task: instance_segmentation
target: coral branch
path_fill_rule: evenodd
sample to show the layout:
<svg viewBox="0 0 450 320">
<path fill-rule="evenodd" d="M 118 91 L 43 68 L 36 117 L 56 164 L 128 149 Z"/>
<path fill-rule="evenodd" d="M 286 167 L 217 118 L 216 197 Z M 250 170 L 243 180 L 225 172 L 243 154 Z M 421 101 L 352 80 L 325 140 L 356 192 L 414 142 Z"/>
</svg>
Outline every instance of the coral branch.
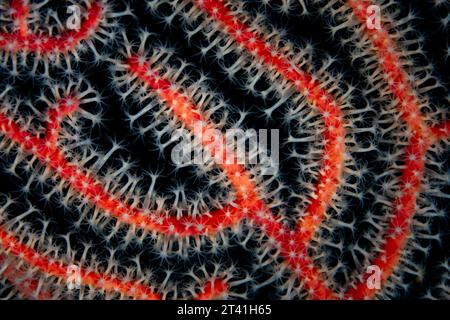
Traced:
<svg viewBox="0 0 450 320">
<path fill-rule="evenodd" d="M 27 19 L 30 8 L 28 1 L 18 0 L 14 0 L 11 7 L 15 12 L 14 19 L 18 26 L 17 32 L 11 33 L 0 32 L 0 50 L 5 50 L 15 54 L 20 51 L 29 52 L 33 52 L 37 54 L 47 54 L 54 53 L 63 54 L 67 52 L 75 50 L 82 40 L 89 38 L 95 32 L 99 25 L 102 18 L 102 14 L 103 8 L 100 2 L 94 0 L 90 2 L 88 13 L 81 23 L 79 30 L 73 30 L 65 31 L 57 37 L 43 34 L 33 34 L 29 32 Z"/>
<path fill-rule="evenodd" d="M 19 258 L 31 266 L 38 269 L 42 272 L 61 279 L 67 282 L 70 276 L 68 272 L 69 266 L 60 261 L 51 260 L 26 245 L 21 243 L 12 235 L 4 229 L 0 227 L 0 245 L 6 252 Z M 148 299 L 152 300 L 161 298 L 154 291 L 138 282 L 129 281 L 91 271 L 80 269 L 79 276 L 82 284 L 86 286 L 90 286 L 106 292 L 117 292 L 125 296 L 137 299 Z"/>
<path fill-rule="evenodd" d="M 399 263 L 402 251 L 405 247 L 411 232 L 411 225 L 413 216 L 416 211 L 416 204 L 417 194 L 420 190 L 421 182 L 421 178 L 423 174 L 425 162 L 425 155 L 428 149 L 428 145 L 419 133 L 414 133 L 410 140 L 406 150 L 405 168 L 402 172 L 400 195 L 396 200 L 394 204 L 394 217 L 390 220 L 389 225 L 386 231 L 386 241 L 384 245 L 381 249 L 381 253 L 372 261 L 372 265 L 378 266 L 382 272 L 381 279 L 383 285 L 387 280 Z M 347 297 L 355 299 L 363 299 L 372 298 L 377 292 L 377 288 L 370 288 L 367 285 L 367 273 L 358 285 L 347 292 Z"/>
<path fill-rule="evenodd" d="M 21 37 L 26 38 L 29 34 L 28 22 L 30 7 L 30 5 L 28 0 L 12 0 L 11 3 L 11 8 L 13 19 L 17 25 L 18 33 Z"/>
<path fill-rule="evenodd" d="M 111 194 L 105 191 L 100 181 L 91 177 L 76 165 L 65 160 L 63 155 L 55 146 L 61 117 L 75 110 L 77 103 L 73 98 L 67 98 L 59 103 L 60 107 L 55 110 L 50 110 L 48 118 L 47 137 L 44 139 L 40 139 L 22 130 L 17 123 L 0 113 L 0 131 L 17 144 L 26 152 L 34 155 L 44 164 L 98 208 L 102 209 L 105 213 L 117 219 L 123 223 L 134 225 L 147 231 L 179 236 L 212 235 L 228 226 L 232 226 L 239 222 L 243 215 L 240 205 L 245 206 L 251 205 L 250 200 L 254 202 L 254 197 L 243 202 L 238 202 L 236 206 L 229 206 L 223 209 L 217 210 L 199 218 L 187 216 L 179 219 L 161 214 L 153 214 L 136 208 L 127 203 L 121 201 Z"/>
<path fill-rule="evenodd" d="M 431 143 L 437 138 L 448 136 L 448 122 L 436 128 L 428 128 L 420 111 L 419 102 L 410 82 L 406 71 L 402 69 L 399 57 L 396 51 L 396 45 L 385 28 L 377 29 L 368 29 L 366 23 L 369 18 L 368 8 L 372 1 L 365 1 L 347 0 L 358 18 L 375 49 L 381 67 L 387 76 L 389 88 L 398 102 L 398 107 L 411 132 L 408 145 L 405 152 L 405 167 L 402 171 L 401 184 L 399 195 L 395 201 L 394 216 L 389 223 L 386 233 L 387 239 L 378 256 L 374 259 L 373 264 L 378 266 L 382 271 L 382 283 L 386 281 L 393 272 L 398 263 L 411 231 L 411 222 L 416 210 L 417 193 L 420 191 L 421 179 L 424 173 L 424 166 L 425 156 Z M 376 294 L 377 289 L 369 289 L 366 283 L 367 275 L 357 287 L 349 289 L 348 296 L 356 299 L 371 298 Z"/>
<path fill-rule="evenodd" d="M 183 95 L 175 89 L 171 88 L 171 83 L 153 71 L 148 63 L 140 63 L 140 58 L 137 56 L 129 59 L 126 63 L 129 67 L 130 72 L 134 73 L 144 84 L 158 93 L 160 100 L 166 103 L 171 108 L 174 115 L 177 116 L 188 129 L 194 131 L 195 126 L 201 128 L 202 144 L 205 149 L 209 150 L 214 157 L 217 158 L 221 168 L 226 174 L 237 193 L 237 196 L 241 201 L 240 205 L 247 207 L 253 207 L 257 201 L 257 194 L 254 185 L 245 169 L 235 162 L 230 164 L 223 160 L 227 151 L 225 138 L 221 135 L 214 137 L 213 141 L 207 141 L 211 137 L 206 133 L 216 129 L 206 121 L 194 105 Z"/>
<path fill-rule="evenodd" d="M 430 130 L 432 134 L 432 138 L 436 141 L 450 138 L 450 120 L 448 120 L 435 127 L 431 127 Z"/>
<path fill-rule="evenodd" d="M 325 127 L 324 137 L 325 145 L 321 174 L 315 188 L 314 195 L 308 208 L 298 227 L 300 234 L 298 240 L 308 242 L 314 234 L 325 216 L 325 212 L 340 183 L 343 167 L 345 148 L 345 132 L 343 115 L 336 100 L 326 91 L 322 88 L 320 83 L 300 67 L 291 62 L 284 54 L 264 40 L 257 32 L 251 30 L 245 23 L 241 22 L 231 10 L 227 8 L 226 2 L 214 0 L 193 1 L 199 8 L 220 24 L 221 30 L 225 32 L 235 41 L 258 59 L 266 66 L 277 71 L 282 77 L 293 84 L 298 92 L 304 95 L 309 102 L 322 114 Z"/>
<path fill-rule="evenodd" d="M 314 77 L 292 62 L 281 52 L 266 41 L 256 32 L 251 30 L 245 23 L 241 22 L 233 12 L 226 7 L 226 2 L 214 0 L 202 0 L 193 2 L 210 17 L 219 23 L 221 29 L 262 63 L 280 74 L 283 78 L 292 83 L 298 92 L 304 95 L 308 102 L 322 114 L 325 127 L 323 138 L 325 142 L 322 165 L 319 178 L 312 196 L 311 202 L 306 210 L 304 215 L 297 225 L 297 233 L 293 245 L 291 240 L 287 240 L 288 245 L 282 245 L 286 257 L 290 259 L 290 264 L 294 266 L 294 270 L 302 270 L 301 276 L 305 281 L 310 293 L 315 298 L 332 298 L 331 292 L 324 284 L 320 278 L 319 272 L 313 264 L 307 257 L 307 245 L 324 219 L 326 211 L 341 182 L 345 151 L 345 134 L 343 114 L 339 107 L 339 103 L 328 93 Z M 292 258 L 298 256 L 303 258 Z"/>
<path fill-rule="evenodd" d="M 234 164 L 230 165 L 219 162 L 222 169 L 226 173 L 237 193 L 237 200 L 240 207 L 240 212 L 245 212 L 233 218 L 238 221 L 245 217 L 255 221 L 281 250 L 283 257 L 289 261 L 289 266 L 307 280 L 310 292 L 314 297 L 327 299 L 332 297 L 332 293 L 320 279 L 320 273 L 307 256 L 307 247 L 304 243 L 305 232 L 302 228 L 299 232 L 287 230 L 280 222 L 275 219 L 262 201 L 258 199 L 254 185 L 243 167 Z M 199 120 L 202 124 L 201 128 L 208 129 L 212 127 L 203 119 L 193 104 L 187 100 L 185 96 L 172 86 L 170 82 L 152 69 L 150 62 L 145 62 L 145 57 L 131 55 L 126 64 L 133 76 L 138 78 L 144 86 L 154 90 L 158 95 L 160 100 L 166 103 L 173 112 L 191 131 Z M 203 141 L 203 147 L 208 149 L 210 145 L 207 141 Z M 220 225 L 225 226 L 228 221 L 222 221 Z M 306 229 L 313 227 L 309 224 Z M 222 137 L 215 140 L 222 141 Z"/>
</svg>

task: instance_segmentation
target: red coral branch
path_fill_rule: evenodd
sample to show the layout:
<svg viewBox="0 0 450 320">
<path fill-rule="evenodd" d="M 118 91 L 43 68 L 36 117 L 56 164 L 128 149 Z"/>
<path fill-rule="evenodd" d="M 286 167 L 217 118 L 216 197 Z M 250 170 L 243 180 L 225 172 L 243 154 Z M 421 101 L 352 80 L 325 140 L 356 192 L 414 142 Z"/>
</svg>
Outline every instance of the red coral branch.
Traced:
<svg viewBox="0 0 450 320">
<path fill-rule="evenodd" d="M 33 52 L 37 54 L 47 54 L 54 53 L 63 54 L 75 50 L 82 40 L 89 38 L 97 30 L 102 18 L 103 7 L 100 1 L 93 0 L 89 3 L 87 16 L 82 21 L 78 30 L 69 30 L 64 32 L 56 37 L 44 34 L 36 34 L 30 33 L 28 26 L 28 17 L 31 6 L 27 0 L 13 0 L 11 3 L 11 8 L 14 12 L 13 16 L 14 20 L 17 25 L 17 30 L 12 33 L 0 32 L 0 49 L 10 52 L 14 54 L 21 51 L 27 52 Z"/>
<path fill-rule="evenodd" d="M 425 161 L 426 154 L 431 144 L 440 138 L 448 137 L 449 122 L 435 128 L 428 128 L 420 111 L 418 99 L 409 81 L 406 71 L 400 67 L 401 63 L 396 49 L 396 45 L 385 28 L 377 29 L 369 29 L 366 23 L 369 19 L 368 8 L 372 1 L 347 0 L 360 22 L 364 27 L 364 31 L 369 38 L 376 51 L 381 67 L 388 77 L 388 86 L 399 103 L 398 107 L 411 132 L 408 145 L 405 151 L 405 167 L 402 171 L 400 192 L 398 197 L 395 201 L 394 215 L 386 232 L 387 239 L 379 254 L 372 263 L 382 269 L 382 284 L 386 281 L 393 272 L 398 263 L 411 231 L 411 223 L 416 210 L 416 199 L 421 186 L 421 179 L 424 173 Z M 348 296 L 356 299 L 372 298 L 378 290 L 369 288 L 366 283 L 367 273 L 360 284 L 349 290 Z"/>
<path fill-rule="evenodd" d="M 19 258 L 31 266 L 46 274 L 68 281 L 70 277 L 69 266 L 62 262 L 54 259 L 49 259 L 36 251 L 32 248 L 20 242 L 10 233 L 0 227 L 0 246 L 7 252 Z M 82 285 L 94 287 L 105 292 L 117 292 L 125 296 L 137 299 L 160 299 L 160 296 L 152 290 L 138 282 L 130 281 L 92 271 L 85 270 L 80 267 L 79 274 Z"/>
<path fill-rule="evenodd" d="M 275 70 L 286 79 L 294 83 L 297 89 L 323 114 L 326 129 L 324 134 L 326 143 L 323 167 L 314 200 L 306 211 L 306 216 L 299 223 L 299 233 L 296 238 L 298 247 L 304 249 L 293 251 L 291 255 L 299 254 L 306 255 L 307 244 L 323 220 L 326 208 L 339 185 L 345 147 L 344 142 L 345 135 L 343 117 L 335 101 L 312 77 L 293 65 L 283 54 L 262 39 L 255 31 L 251 31 L 247 25 L 239 20 L 235 14 L 227 8 L 226 2 L 215 0 L 201 0 L 193 2 L 219 25 L 231 38 L 266 65 Z M 404 70 L 399 67 L 400 63 L 394 44 L 386 30 L 367 29 L 366 30 L 376 49 L 383 69 L 388 76 L 391 90 L 400 103 L 400 110 L 411 131 L 410 142 L 406 150 L 406 169 L 402 171 L 401 194 L 395 202 L 395 216 L 391 221 L 387 231 L 388 237 L 380 256 L 373 262 L 383 270 L 383 283 L 389 277 L 398 263 L 410 232 L 410 221 L 415 211 L 416 195 L 420 188 L 420 181 L 423 174 L 425 156 L 432 140 L 448 137 L 448 122 L 434 128 L 428 128 L 422 118 L 417 100 Z M 332 297 L 331 292 L 327 289 L 317 272 L 312 279 L 301 275 L 313 298 Z M 363 298 L 372 297 L 377 290 L 367 288 L 367 275 L 357 288 L 351 288 L 347 295 L 350 298 Z M 348 1 L 364 25 L 368 19 L 368 1 Z M 309 259 L 304 259 L 299 265 L 300 269 L 311 263 Z"/>
<path fill-rule="evenodd" d="M 323 136 L 325 143 L 323 158 L 319 179 L 316 184 L 310 204 L 306 210 L 304 217 L 298 223 L 294 244 L 290 239 L 281 243 L 285 257 L 289 260 L 293 269 L 300 273 L 310 294 L 315 298 L 329 298 L 333 296 L 320 279 L 319 272 L 308 257 L 307 250 L 307 245 L 324 219 L 326 211 L 340 184 L 344 162 L 345 146 L 345 132 L 343 115 L 335 98 L 329 94 L 313 76 L 289 60 L 284 54 L 267 42 L 255 31 L 251 31 L 248 25 L 240 21 L 232 11 L 227 7 L 225 2 L 214 0 L 193 1 L 197 6 L 221 26 L 222 30 L 228 34 L 231 38 L 269 68 L 278 72 L 284 79 L 293 84 L 297 91 L 305 96 L 309 103 L 317 109 L 322 115 L 325 128 Z"/>
<path fill-rule="evenodd" d="M 10 6 L 12 13 L 13 19 L 17 25 L 17 32 L 22 38 L 26 38 L 29 34 L 28 19 L 30 9 L 30 5 L 28 0 L 12 0 Z"/>
<path fill-rule="evenodd" d="M 308 289 L 315 298 L 331 298 L 332 293 L 320 280 L 319 272 L 307 255 L 307 248 L 303 242 L 299 242 L 297 238 L 303 238 L 307 236 L 302 228 L 297 232 L 286 228 L 274 218 L 267 207 L 258 197 L 256 187 L 243 167 L 235 164 L 229 165 L 219 161 L 219 165 L 226 174 L 237 193 L 237 203 L 240 209 L 234 211 L 239 214 L 233 218 L 238 221 L 245 217 L 254 220 L 266 234 L 279 248 L 283 257 L 287 259 L 289 266 L 303 277 L 308 285 Z M 152 69 L 150 62 L 145 62 L 144 57 L 131 55 L 126 63 L 130 72 L 141 81 L 142 85 L 156 92 L 160 100 L 166 103 L 172 111 L 188 129 L 193 130 L 196 122 L 201 122 L 201 128 L 207 130 L 212 128 L 200 114 L 196 107 L 166 79 Z M 203 141 L 203 147 L 208 149 L 212 146 L 207 141 Z M 228 221 L 222 221 L 220 225 L 225 226 Z M 217 138 L 216 141 L 223 141 L 223 138 Z M 305 229 L 312 228 L 309 224 Z M 315 211 L 310 214 L 319 214 Z M 317 210 L 314 206 L 311 210 Z M 328 193 L 326 196 L 332 197 Z"/>
<path fill-rule="evenodd" d="M 0 113 L 0 132 L 20 146 L 23 151 L 33 154 L 44 164 L 81 195 L 90 201 L 92 205 L 103 210 L 107 216 L 111 216 L 126 224 L 131 224 L 139 228 L 152 232 L 156 232 L 168 235 L 186 236 L 205 235 L 212 235 L 226 227 L 234 225 L 239 222 L 243 214 L 240 208 L 251 205 L 250 198 L 233 206 L 228 206 L 223 209 L 217 210 L 201 217 L 186 216 L 180 219 L 162 214 L 152 213 L 136 208 L 129 204 L 118 199 L 112 194 L 107 191 L 100 181 L 92 177 L 81 168 L 75 164 L 67 161 L 61 151 L 56 148 L 56 141 L 60 124 L 62 117 L 76 110 L 78 104 L 73 97 L 69 97 L 59 103 L 59 108 L 49 111 L 46 138 L 42 139 L 22 130 L 17 123 Z"/>
<path fill-rule="evenodd" d="M 231 38 L 253 55 L 269 68 L 275 70 L 285 79 L 293 84 L 299 93 L 304 94 L 308 101 L 322 114 L 325 126 L 324 137 L 325 145 L 320 177 L 316 185 L 313 198 L 304 216 L 298 225 L 299 233 L 299 241 L 309 241 L 324 218 L 326 210 L 340 183 L 343 167 L 345 148 L 345 138 L 344 119 L 338 103 L 321 85 L 314 77 L 292 62 L 277 49 L 268 43 L 256 32 L 250 30 L 249 26 L 239 20 L 233 12 L 227 8 L 224 2 L 216 0 L 202 0 L 193 2 L 218 23 Z"/>
</svg>

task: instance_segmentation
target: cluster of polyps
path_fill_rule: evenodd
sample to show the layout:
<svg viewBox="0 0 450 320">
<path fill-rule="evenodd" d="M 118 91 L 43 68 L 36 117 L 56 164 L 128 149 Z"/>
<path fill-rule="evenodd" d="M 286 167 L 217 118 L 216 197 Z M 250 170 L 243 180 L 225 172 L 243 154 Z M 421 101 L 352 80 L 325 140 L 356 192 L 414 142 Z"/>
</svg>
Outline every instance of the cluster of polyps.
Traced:
<svg viewBox="0 0 450 320">
<path fill-rule="evenodd" d="M 202 33 L 209 44 L 200 51 L 205 56 L 216 48 L 216 58 L 231 80 L 242 83 L 241 74 L 248 79 L 243 89 L 263 98 L 274 97 L 276 103 L 262 111 L 269 120 L 278 109 L 288 105 L 284 122 L 291 128 L 286 144 L 291 148 L 287 160 L 297 162 L 300 171 L 288 199 L 298 202 L 293 209 L 285 205 L 281 194 L 286 188 L 282 173 L 267 177 L 259 177 L 260 169 L 216 161 L 210 141 L 201 138 L 197 148 L 211 150 L 212 161 L 199 166 L 198 175 L 207 177 L 212 185 L 225 191 L 216 197 L 212 187 L 187 200 L 184 188 L 176 188 L 173 198 L 155 196 L 158 173 L 136 178 L 128 161 L 109 166 L 109 161 L 121 147 L 117 142 L 105 153 L 100 152 L 86 133 L 86 128 L 98 123 L 101 98 L 92 85 L 78 77 L 64 85 L 56 85 L 56 80 L 48 80 L 48 89 L 40 95 L 47 112 L 41 112 L 37 102 L 25 106 L 8 88 L 1 95 L 0 121 L 1 149 L 9 164 L 8 171 L 19 176 L 24 169 L 30 177 L 22 191 L 29 195 L 35 182 L 54 185 L 45 198 L 57 194 L 63 207 L 72 208 L 105 239 L 110 254 L 99 256 L 86 244 L 82 251 L 73 249 L 72 234 L 62 234 L 63 245 L 48 231 L 49 221 L 43 220 L 40 233 L 27 220 L 37 212 L 32 204 L 18 215 L 21 205 L 6 195 L 0 213 L 1 276 L 12 288 L 5 289 L 6 295 L 36 298 L 199 298 L 246 297 L 250 292 L 233 291 L 233 287 L 254 282 L 258 270 L 270 265 L 274 274 L 261 283 L 252 284 L 253 291 L 275 281 L 283 297 L 338 298 L 359 299 L 385 295 L 394 296 L 397 288 L 402 286 L 401 272 L 419 274 L 413 258 L 414 250 L 425 251 L 416 238 L 434 238 L 427 231 L 427 224 L 439 211 L 427 197 L 427 193 L 445 196 L 439 188 L 447 182 L 438 176 L 440 164 L 437 156 L 449 135 L 449 122 L 439 123 L 433 119 L 446 117 L 438 108 L 430 106 L 420 97 L 427 92 L 414 87 L 403 64 L 409 57 L 408 50 L 400 51 L 388 29 L 373 30 L 366 27 L 368 1 L 329 2 L 325 6 L 337 20 L 346 17 L 344 23 L 332 31 L 350 27 L 359 35 L 347 41 L 359 41 L 355 58 L 364 58 L 371 73 L 366 91 L 368 103 L 362 107 L 353 107 L 354 89 L 346 85 L 331 71 L 336 61 L 330 59 L 318 64 L 310 47 L 299 50 L 285 40 L 262 19 L 253 19 L 245 13 L 244 5 L 215 0 L 181 1 L 147 1 L 152 12 L 158 14 L 159 6 L 167 4 L 174 12 L 164 20 L 171 23 L 178 14 L 184 19 L 188 38 Z M 165 135 L 181 127 L 195 134 L 194 128 L 199 122 L 206 131 L 240 126 L 229 117 L 235 110 L 212 93 L 202 77 L 196 83 L 188 65 L 167 48 L 155 46 L 149 33 L 141 31 L 139 43 L 129 43 L 126 33 L 115 39 L 122 47 L 118 56 L 105 59 L 111 66 L 113 79 L 127 111 L 130 126 L 141 136 L 150 139 L 156 135 L 162 154 L 171 142 L 162 141 Z M 13 1 L 1 11 L 7 12 L 4 20 L 13 22 L 5 29 L 0 47 L 7 67 L 17 74 L 17 57 L 34 54 L 33 75 L 40 60 L 46 62 L 45 74 L 50 77 L 48 70 L 59 64 L 57 57 L 63 56 L 69 66 L 80 46 L 93 47 L 99 34 L 109 34 L 120 15 L 109 11 L 107 1 L 83 1 L 83 18 L 79 31 L 64 31 L 58 28 L 59 36 L 40 32 L 38 27 L 28 28 L 42 6 L 22 1 Z M 123 251 L 136 245 L 146 251 L 149 237 L 163 260 L 178 255 L 187 270 L 169 269 L 162 280 L 152 276 L 158 266 L 146 271 L 138 255 L 132 259 L 136 266 L 121 267 L 116 258 L 116 249 L 108 241 L 118 236 L 122 239 Z M 226 248 L 234 234 L 243 248 L 256 241 L 253 274 L 221 264 L 221 247 Z M 350 248 L 346 247 L 346 234 L 356 232 L 354 222 L 345 220 L 353 200 L 363 201 L 370 196 L 374 200 L 373 209 L 365 217 L 368 228 Z M 375 153 L 382 168 L 363 167 L 356 153 Z M 380 269 L 380 286 L 368 286 L 367 265 Z M 197 266 L 192 254 L 215 256 L 213 264 Z M 341 256 L 351 252 L 359 275 L 354 275 Z M 175 273 L 186 274 L 191 280 L 187 285 L 174 283 Z M 368 171 L 379 186 L 364 190 Z M 259 93 L 257 82 L 267 81 L 271 87 Z M 67 270 L 75 270 L 77 292 L 69 284 L 74 275 Z M 360 138 L 373 135 L 368 147 Z M 151 180 L 149 189 L 143 191 L 143 180 Z M 342 284 L 335 279 L 343 276 L 347 282 Z M 446 291 L 445 278 L 439 286 Z M 285 0 L 283 9 L 292 3 Z M 298 144 L 308 148 L 299 151 Z M 130 95 L 134 102 L 126 103 Z M 376 119 L 367 123 L 368 116 Z"/>
</svg>

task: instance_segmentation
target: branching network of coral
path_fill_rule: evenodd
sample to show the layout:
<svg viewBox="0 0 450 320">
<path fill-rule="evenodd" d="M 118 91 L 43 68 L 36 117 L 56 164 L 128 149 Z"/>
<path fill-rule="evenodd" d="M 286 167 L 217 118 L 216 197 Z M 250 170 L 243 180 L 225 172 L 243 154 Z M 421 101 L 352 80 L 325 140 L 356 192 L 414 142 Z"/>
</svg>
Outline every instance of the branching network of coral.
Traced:
<svg viewBox="0 0 450 320">
<path fill-rule="evenodd" d="M 446 0 L 409 1 L 389 0 L 270 0 L 250 1 L 212 0 L 0 0 L 0 297 L 7 299 L 358 299 L 415 298 L 450 299 L 449 231 L 449 156 L 450 118 L 448 25 L 450 5 Z M 265 174 L 262 164 L 221 163 L 212 141 L 193 129 L 199 126 L 202 130 L 257 129 L 279 129 L 279 166 L 274 174 Z M 172 149 L 178 141 L 174 131 L 183 127 L 197 143 L 193 149 L 210 152 L 203 163 L 177 164 L 170 160 Z M 249 158 L 261 157 L 260 149 L 246 151 Z M 373 7 L 381 12 L 378 27 L 375 19 Z"/>
</svg>

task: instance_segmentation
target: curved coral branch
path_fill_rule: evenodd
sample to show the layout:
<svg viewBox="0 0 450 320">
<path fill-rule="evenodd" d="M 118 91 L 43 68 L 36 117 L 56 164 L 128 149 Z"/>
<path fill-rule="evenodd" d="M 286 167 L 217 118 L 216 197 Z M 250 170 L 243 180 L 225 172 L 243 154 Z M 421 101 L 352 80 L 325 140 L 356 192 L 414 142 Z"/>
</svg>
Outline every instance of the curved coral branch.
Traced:
<svg viewBox="0 0 450 320">
<path fill-rule="evenodd" d="M 288 229 L 275 219 L 264 203 L 259 199 L 256 193 L 256 187 L 242 167 L 235 164 L 223 164 L 218 164 L 227 175 L 236 191 L 238 206 L 234 212 L 239 214 L 232 219 L 239 221 L 243 218 L 248 218 L 254 220 L 266 234 L 280 249 L 283 257 L 287 259 L 290 268 L 307 280 L 310 292 L 315 298 L 332 298 L 332 293 L 320 279 L 320 274 L 307 255 L 307 245 L 297 240 L 308 236 L 308 232 L 300 228 L 298 232 Z M 193 129 L 196 122 L 200 122 L 203 129 L 207 130 L 210 126 L 198 112 L 196 107 L 166 79 L 152 69 L 152 64 L 145 61 L 145 57 L 131 55 L 125 64 L 131 73 L 141 81 L 143 85 L 155 91 L 161 101 L 165 102 L 172 111 L 188 129 Z M 220 221 L 220 216 L 215 221 L 219 221 L 220 225 L 226 227 L 229 220 Z M 211 147 L 207 141 L 203 141 L 203 148 Z M 221 137 L 215 141 L 224 141 Z M 316 219 L 313 219 L 314 223 L 318 226 Z M 313 227 L 308 224 L 307 229 Z M 328 193 L 326 196 L 332 197 Z"/>
<path fill-rule="evenodd" d="M 100 24 L 102 17 L 102 13 L 104 9 L 100 1 L 93 0 L 89 4 L 87 16 L 81 21 L 79 30 L 69 30 L 64 32 L 57 37 L 43 34 L 36 34 L 30 33 L 28 26 L 28 14 L 31 7 L 27 0 L 14 0 L 11 4 L 11 8 L 14 12 L 13 16 L 17 27 L 16 32 L 10 33 L 0 32 L 0 50 L 5 50 L 14 53 L 22 51 L 27 52 L 33 52 L 37 54 L 44 54 L 56 53 L 63 54 L 67 52 L 72 51 L 85 39 L 89 38 L 96 30 Z"/>
<path fill-rule="evenodd" d="M 244 48 L 268 68 L 275 71 L 294 86 L 297 91 L 304 96 L 310 104 L 319 111 L 322 116 L 325 127 L 323 138 L 325 142 L 322 165 L 319 178 L 316 184 L 310 203 L 298 224 L 294 244 L 289 240 L 282 246 L 287 257 L 295 267 L 293 269 L 302 274 L 310 293 L 314 298 L 329 298 L 333 295 L 323 284 L 318 270 L 307 257 L 307 245 L 325 218 L 326 211 L 340 183 L 344 164 L 345 142 L 344 118 L 339 103 L 332 95 L 322 88 L 321 83 L 301 67 L 294 64 L 280 51 L 264 40 L 264 34 L 260 35 L 257 31 L 253 31 L 243 22 L 239 20 L 238 15 L 228 8 L 226 2 L 214 0 L 202 0 L 193 2 L 214 21 L 218 22 L 221 30 L 231 37 L 238 44 Z"/>
<path fill-rule="evenodd" d="M 198 218 L 187 216 L 179 219 L 161 214 L 154 214 L 136 208 L 124 202 L 104 190 L 101 182 L 91 177 L 81 168 L 74 164 L 67 161 L 61 151 L 55 148 L 56 131 L 59 122 L 51 120 L 49 127 L 49 134 L 46 139 L 40 139 L 22 130 L 18 124 L 0 113 L 0 131 L 7 137 L 19 145 L 25 152 L 33 154 L 44 164 L 51 169 L 63 180 L 95 206 L 103 210 L 107 216 L 111 216 L 126 224 L 132 224 L 147 231 L 180 236 L 211 235 L 228 226 L 236 224 L 242 215 L 242 210 L 237 207 L 227 207 Z M 50 112 L 49 118 L 55 117 L 55 112 Z"/>
<path fill-rule="evenodd" d="M 292 62 L 280 51 L 264 40 L 264 34 L 260 35 L 257 31 L 250 30 L 249 26 L 239 20 L 237 14 L 227 8 L 226 2 L 215 0 L 202 0 L 193 2 L 212 19 L 218 22 L 222 30 L 241 46 L 258 59 L 264 65 L 280 74 L 283 78 L 292 83 L 297 91 L 305 96 L 309 103 L 317 109 L 322 115 L 325 126 L 324 138 L 325 144 L 320 178 L 317 182 L 311 203 L 307 209 L 304 216 L 298 225 L 299 235 L 299 241 L 309 241 L 325 216 L 325 212 L 340 183 L 343 168 L 345 145 L 345 134 L 343 114 L 336 99 L 329 94 L 313 76 Z"/>
</svg>

